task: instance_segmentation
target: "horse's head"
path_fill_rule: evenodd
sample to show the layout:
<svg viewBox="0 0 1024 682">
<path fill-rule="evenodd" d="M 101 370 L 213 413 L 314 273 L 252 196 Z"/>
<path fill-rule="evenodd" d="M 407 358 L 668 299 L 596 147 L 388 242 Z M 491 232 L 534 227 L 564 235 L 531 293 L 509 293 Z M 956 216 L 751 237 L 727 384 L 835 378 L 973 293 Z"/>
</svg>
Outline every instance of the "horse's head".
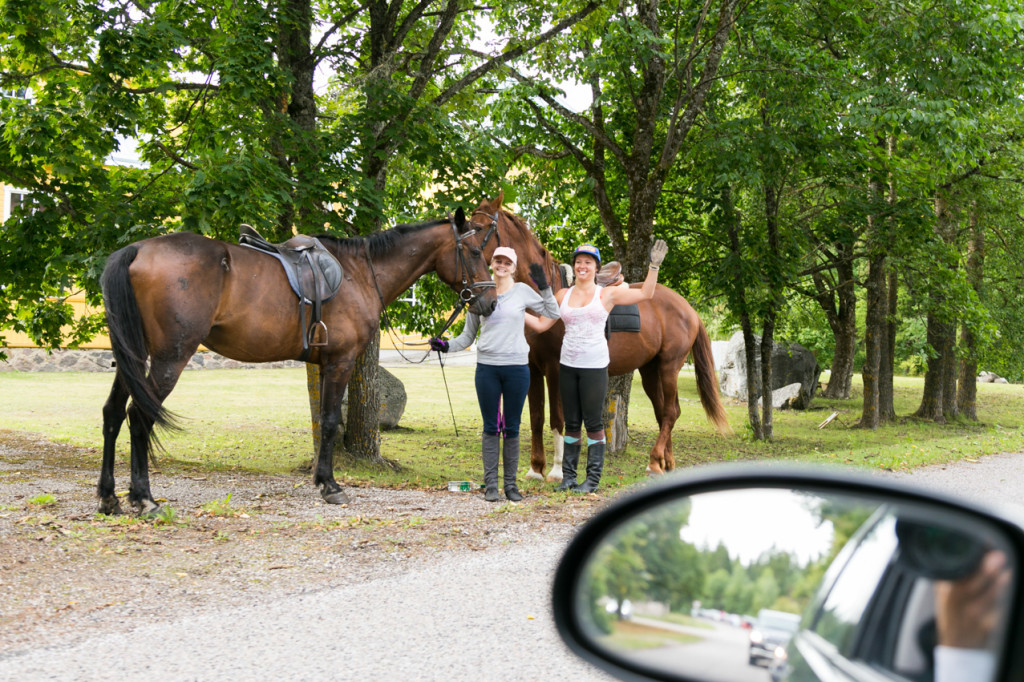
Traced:
<svg viewBox="0 0 1024 682">
<path fill-rule="evenodd" d="M 473 212 L 471 220 L 477 229 L 485 229 L 489 226 L 495 226 L 496 234 L 484 247 L 484 256 L 489 262 L 497 245 L 514 248 L 518 257 L 516 279 L 530 284 L 529 267 L 531 263 L 541 264 L 547 274 L 548 280 L 556 291 L 561 288 L 561 279 L 557 271 L 554 259 L 525 223 L 521 217 L 502 208 L 503 192 L 499 192 L 496 198 L 483 200 Z"/>
<path fill-rule="evenodd" d="M 463 302 L 467 302 L 470 311 L 483 316 L 491 315 L 496 306 L 496 288 L 483 252 L 489 243 L 495 241 L 495 227 L 489 226 L 481 229 L 467 219 L 461 206 L 449 220 L 454 235 L 453 258 L 438 258 L 436 269 L 439 277 L 455 290 Z M 491 253 L 494 247 L 490 246 Z"/>
</svg>

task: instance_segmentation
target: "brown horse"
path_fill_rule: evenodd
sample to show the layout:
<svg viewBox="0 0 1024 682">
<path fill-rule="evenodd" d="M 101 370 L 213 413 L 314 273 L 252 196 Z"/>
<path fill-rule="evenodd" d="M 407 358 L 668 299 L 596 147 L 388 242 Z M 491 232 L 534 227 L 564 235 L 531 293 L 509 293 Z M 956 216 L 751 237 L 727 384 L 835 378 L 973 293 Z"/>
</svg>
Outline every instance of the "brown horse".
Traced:
<svg viewBox="0 0 1024 682">
<path fill-rule="evenodd" d="M 661 430 L 650 454 L 648 473 L 659 474 L 675 468 L 672 446 L 672 429 L 680 414 L 678 399 L 678 375 L 687 356 L 692 353 L 700 400 L 708 419 L 722 436 L 731 432 L 720 398 L 709 336 L 697 313 L 684 298 L 669 288 L 659 284 L 652 300 L 640 302 L 641 329 L 640 333 L 612 332 L 609 342 L 610 361 L 609 376 L 617 376 L 639 369 L 645 391 L 652 403 Z M 531 374 L 529 397 L 531 424 L 531 470 L 526 477 L 543 480 L 546 461 L 544 447 L 544 382 L 546 378 L 550 405 L 550 422 L 555 442 L 554 464 L 547 477 L 547 481 L 561 481 L 562 432 L 564 425 L 559 396 L 558 369 L 564 327 L 560 321 L 543 334 L 526 333 L 531 349 L 529 359 Z M 497 229 L 497 244 L 514 248 L 519 257 L 516 276 L 519 281 L 530 282 L 528 270 L 530 262 L 542 264 L 555 292 L 562 287 L 559 265 L 519 217 L 501 208 L 503 196 L 500 192 L 497 198 L 482 201 L 471 217 L 479 229 L 488 219 Z M 489 257 L 493 250 L 489 245 L 484 254 Z"/>
<path fill-rule="evenodd" d="M 117 376 L 103 410 L 104 455 L 97 489 L 100 513 L 121 512 L 114 488 L 115 442 L 127 413 L 131 440 L 131 482 L 128 499 L 140 513 L 153 514 L 158 508 L 150 490 L 148 464 L 154 425 L 175 428 L 175 416 L 162 407 L 183 369 L 200 344 L 230 358 L 249 363 L 298 359 L 305 354 L 299 302 L 279 261 L 256 250 L 190 233 L 177 233 L 136 242 L 111 254 L 101 278 Z M 376 332 L 383 306 L 397 298 L 422 275 L 433 270 L 479 314 L 488 316 L 497 304 L 493 284 L 481 251 L 488 238 L 473 228 L 460 208 L 453 218 L 416 225 L 404 225 L 364 238 L 339 239 L 327 236 L 318 238 L 343 266 L 344 275 L 338 294 L 322 305 L 322 320 L 326 344 L 312 348 L 305 361 L 319 365 L 321 381 L 321 442 L 313 479 L 326 503 L 343 504 L 348 498 L 334 478 L 331 458 L 337 433 L 340 403 L 356 359 Z"/>
</svg>

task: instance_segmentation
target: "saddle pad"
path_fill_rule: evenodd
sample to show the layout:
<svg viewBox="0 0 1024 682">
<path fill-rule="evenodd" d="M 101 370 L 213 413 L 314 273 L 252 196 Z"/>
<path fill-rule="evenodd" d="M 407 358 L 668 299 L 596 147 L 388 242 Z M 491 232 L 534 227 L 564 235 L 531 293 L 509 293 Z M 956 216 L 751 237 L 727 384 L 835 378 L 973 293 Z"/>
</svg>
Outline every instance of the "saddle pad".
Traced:
<svg viewBox="0 0 1024 682">
<path fill-rule="evenodd" d="M 638 305 L 633 303 L 630 305 L 617 305 L 613 307 L 609 314 L 606 325 L 609 332 L 641 332 L 641 322 Z"/>
</svg>

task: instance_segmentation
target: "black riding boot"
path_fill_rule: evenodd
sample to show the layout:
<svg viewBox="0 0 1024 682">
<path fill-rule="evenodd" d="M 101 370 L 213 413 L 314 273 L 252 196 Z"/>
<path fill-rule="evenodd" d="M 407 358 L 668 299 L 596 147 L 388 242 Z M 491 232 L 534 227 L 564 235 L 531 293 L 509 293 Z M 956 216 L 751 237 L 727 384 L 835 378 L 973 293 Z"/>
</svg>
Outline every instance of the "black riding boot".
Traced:
<svg viewBox="0 0 1024 682">
<path fill-rule="evenodd" d="M 492 435 L 484 433 L 482 437 L 482 455 L 485 490 L 484 497 L 486 501 L 493 502 L 499 499 L 497 484 L 498 474 L 498 463 L 500 451 L 501 435 Z"/>
<path fill-rule="evenodd" d="M 519 437 L 517 436 L 505 439 L 504 441 L 502 458 L 504 479 L 503 481 L 505 497 L 510 501 L 515 502 L 521 501 L 523 497 L 519 491 L 516 484 L 519 456 Z"/>
<path fill-rule="evenodd" d="M 563 479 L 560 485 L 556 487 L 556 491 L 574 490 L 577 486 L 577 467 L 580 455 L 581 441 L 576 441 L 575 443 L 563 442 L 563 452 L 562 467 Z"/>
<path fill-rule="evenodd" d="M 592 493 L 597 490 L 602 474 L 606 443 L 604 442 L 599 442 L 589 445 L 587 458 L 586 473 L 586 478 L 585 482 L 576 488 L 573 492 L 586 493 Z"/>
</svg>

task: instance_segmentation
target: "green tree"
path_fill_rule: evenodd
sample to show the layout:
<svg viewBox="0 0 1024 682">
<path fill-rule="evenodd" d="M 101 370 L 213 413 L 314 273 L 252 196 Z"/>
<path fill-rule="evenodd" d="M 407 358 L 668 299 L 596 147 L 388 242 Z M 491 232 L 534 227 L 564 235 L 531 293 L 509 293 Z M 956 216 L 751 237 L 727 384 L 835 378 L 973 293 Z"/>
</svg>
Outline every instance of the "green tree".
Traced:
<svg viewBox="0 0 1024 682">
<path fill-rule="evenodd" d="M 496 112 L 500 133 L 538 179 L 559 187 L 564 179 L 553 174 L 567 173 L 582 184 L 577 193 L 588 197 L 594 207 L 585 214 L 599 221 L 613 257 L 622 262 L 625 278 L 637 282 L 644 277 L 662 191 L 676 161 L 691 147 L 692 131 L 717 80 L 718 69 L 737 15 L 746 4 L 743 0 L 726 0 L 694 6 L 640 0 L 611 4 L 559 40 L 527 66 L 540 71 L 540 77 L 530 77 L 524 64 L 508 71 L 514 82 L 507 87 L 501 110 Z M 560 100 L 551 82 L 575 82 L 589 89 L 590 105 L 583 111 Z M 608 404 L 626 407 L 632 378 L 628 375 L 610 383 Z M 612 451 L 622 450 L 628 437 L 624 408 L 614 414 Z"/>
</svg>

